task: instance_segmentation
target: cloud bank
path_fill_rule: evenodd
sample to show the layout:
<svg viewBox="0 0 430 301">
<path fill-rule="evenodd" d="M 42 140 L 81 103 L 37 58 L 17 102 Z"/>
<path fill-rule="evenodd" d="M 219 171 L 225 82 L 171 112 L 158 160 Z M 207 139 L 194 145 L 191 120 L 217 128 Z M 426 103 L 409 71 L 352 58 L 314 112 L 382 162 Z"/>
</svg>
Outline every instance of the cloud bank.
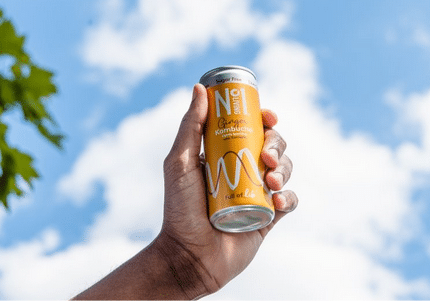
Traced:
<svg viewBox="0 0 430 301">
<path fill-rule="evenodd" d="M 296 191 L 301 201 L 297 210 L 283 219 L 268 236 L 255 259 L 246 271 L 209 299 L 392 299 L 410 296 L 430 297 L 430 285 L 427 279 L 408 280 L 397 271 L 382 264 L 402 260 L 404 244 L 420 235 L 419 217 L 418 209 L 412 199 L 417 172 L 429 173 L 430 167 L 415 158 L 429 154 L 430 126 L 422 111 L 430 103 L 428 93 L 412 95 L 387 94 L 395 109 L 408 112 L 406 121 L 419 123 L 421 144 L 402 144 L 397 150 L 379 144 L 365 133 L 356 132 L 348 136 L 343 135 L 341 121 L 325 112 L 318 102 L 321 89 L 318 76 L 318 64 L 312 49 L 300 43 L 282 38 L 279 34 L 289 23 L 290 15 L 284 12 L 267 15 L 253 11 L 249 1 L 187 1 L 165 0 L 160 2 L 138 1 L 136 10 L 126 11 L 123 1 L 111 1 L 100 22 L 89 30 L 83 47 L 85 61 L 97 70 L 104 85 L 111 83 L 119 73 L 134 79 L 130 84 L 120 81 L 113 89 L 124 93 L 167 61 L 180 60 L 204 51 L 210 43 L 225 45 L 238 44 L 249 38 L 257 40 L 261 47 L 251 66 L 258 76 L 262 106 L 275 110 L 280 119 L 277 129 L 288 142 L 287 153 L 294 162 L 294 170 L 288 188 Z M 96 184 L 103 184 L 106 209 L 88 230 L 86 241 L 55 253 L 55 248 L 61 238 L 58 232 L 50 228 L 38 238 L 0 251 L 1 264 L 0 289 L 5 298 L 67 298 L 90 285 L 148 243 L 161 228 L 163 199 L 162 163 L 172 144 L 183 113 L 187 110 L 191 96 L 191 86 L 170 91 L 157 106 L 124 119 L 115 131 L 108 132 L 92 140 L 77 160 L 69 174 L 64 176 L 59 183 L 59 191 L 72 197 L 71 201 L 78 205 L 88 201 Z M 224 11 L 234 11 L 241 22 L 237 22 Z M 262 21 L 267 24 L 264 30 L 254 27 Z M 41 271 L 43 275 L 35 280 L 33 276 Z"/>
<path fill-rule="evenodd" d="M 126 95 L 129 90 L 150 74 L 156 72 L 165 63 L 173 61 L 183 61 L 193 55 L 197 55 L 208 49 L 209 45 L 219 45 L 223 47 L 234 47 L 247 39 L 254 38 L 262 42 L 273 38 L 290 23 L 290 14 L 281 12 L 265 15 L 251 9 L 251 2 L 246 0 L 231 1 L 227 0 L 216 1 L 180 0 L 137 1 L 136 8 L 130 11 L 126 10 L 124 1 L 117 0 L 101 1 L 105 12 L 98 23 L 87 31 L 81 52 L 84 60 L 92 69 L 92 80 L 100 83 L 110 92 L 120 96 Z"/>
</svg>

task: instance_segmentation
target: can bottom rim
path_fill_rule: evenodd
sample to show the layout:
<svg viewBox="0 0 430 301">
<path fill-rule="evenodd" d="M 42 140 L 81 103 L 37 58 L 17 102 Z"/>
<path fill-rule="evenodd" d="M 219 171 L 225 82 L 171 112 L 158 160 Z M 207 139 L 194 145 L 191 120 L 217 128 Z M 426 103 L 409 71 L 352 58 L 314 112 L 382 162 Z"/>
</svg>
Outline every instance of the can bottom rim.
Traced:
<svg viewBox="0 0 430 301">
<path fill-rule="evenodd" d="M 215 228 L 221 231 L 235 233 L 248 232 L 264 228 L 272 222 L 274 217 L 274 212 L 269 208 L 256 205 L 242 205 L 240 206 L 235 206 L 226 208 L 219 211 L 212 215 L 213 216 L 209 219 Z"/>
</svg>

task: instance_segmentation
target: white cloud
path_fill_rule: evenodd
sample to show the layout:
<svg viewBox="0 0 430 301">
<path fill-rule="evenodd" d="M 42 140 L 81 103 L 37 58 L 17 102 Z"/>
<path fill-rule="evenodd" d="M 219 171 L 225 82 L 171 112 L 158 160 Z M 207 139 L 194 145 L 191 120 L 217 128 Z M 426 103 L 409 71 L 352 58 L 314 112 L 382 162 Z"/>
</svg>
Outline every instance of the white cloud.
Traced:
<svg viewBox="0 0 430 301">
<path fill-rule="evenodd" d="M 359 132 L 347 138 L 342 135 L 339 122 L 324 113 L 315 101 L 319 92 L 316 67 L 312 53 L 301 44 L 281 42 L 264 48 L 255 64 L 255 68 L 260 78 L 260 93 L 263 105 L 275 109 L 281 118 L 278 128 L 284 135 L 289 145 L 287 152 L 294 162 L 294 171 L 289 186 L 299 195 L 300 203 L 296 211 L 287 217 L 288 221 L 282 223 L 269 235 L 267 245 L 262 248 L 258 261 L 258 267 L 245 272 L 245 276 L 238 278 L 236 285 L 232 285 L 215 297 L 254 298 L 328 299 L 341 298 L 365 298 L 394 299 L 414 292 L 428 297 L 430 291 L 428 281 L 420 280 L 408 282 L 399 275 L 380 264 L 378 259 L 385 256 L 385 260 L 397 260 L 402 256 L 402 246 L 417 230 L 417 225 L 408 221 L 418 219 L 418 213 L 410 198 L 412 184 L 410 171 L 397 164 L 395 154 L 387 147 L 378 144 Z M 236 290 L 239 287 L 246 287 L 248 282 L 259 283 L 259 289 Z"/>
<path fill-rule="evenodd" d="M 387 43 L 393 45 L 399 44 L 403 44 L 409 46 L 417 46 L 421 48 L 427 52 L 430 48 L 430 31 L 428 27 L 426 19 L 421 19 L 417 17 L 416 13 L 405 12 L 405 14 L 402 18 L 398 19 L 396 23 L 386 28 L 384 34 L 385 34 L 384 38 Z"/>
<path fill-rule="evenodd" d="M 183 87 L 168 95 L 157 107 L 126 118 L 114 132 L 104 134 L 92 141 L 86 150 L 76 162 L 71 173 L 59 182 L 59 189 L 77 205 L 81 205 L 89 200 L 95 187 L 99 183 L 103 184 L 106 210 L 96 218 L 94 224 L 88 229 L 84 242 L 56 252 L 59 241 L 59 234 L 52 230 L 48 230 L 38 238 L 0 251 L 0 286 L 1 296 L 8 299 L 62 299 L 69 298 L 88 287 L 143 248 L 159 231 L 162 221 L 163 195 L 162 169 L 163 161 L 172 144 L 182 116 L 188 108 L 192 91 Z M 35 281 L 34 275 L 40 275 Z"/>
<path fill-rule="evenodd" d="M 2 227 L 3 221 L 6 215 L 6 213 L 4 209 L 5 208 L 1 208 L 0 213 L 0 238 L 2 234 Z"/>
<path fill-rule="evenodd" d="M 413 93 L 410 95 L 405 96 L 399 91 L 395 89 L 386 92 L 386 101 L 396 110 L 398 117 L 398 126 L 407 129 L 408 133 L 419 138 L 417 142 L 406 142 L 400 145 L 397 151 L 397 155 L 398 159 L 403 166 L 409 170 L 417 172 L 430 172 L 430 120 L 428 117 L 430 110 L 430 89 L 421 93 Z"/>
<path fill-rule="evenodd" d="M 421 27 L 417 27 L 413 32 L 412 40 L 418 45 L 423 47 L 427 49 L 430 47 L 430 34 L 428 31 Z"/>
<path fill-rule="evenodd" d="M 107 108 L 106 107 L 102 105 L 98 105 L 93 108 L 87 116 L 82 122 L 81 127 L 85 132 L 94 132 L 98 127 L 106 115 Z"/>
<path fill-rule="evenodd" d="M 207 49 L 211 45 L 216 43 L 225 47 L 232 47 L 249 38 L 264 40 L 272 39 L 290 23 L 290 15 L 285 13 L 286 8 L 281 12 L 266 16 L 252 10 L 250 1 L 246 0 L 229 1 L 225 0 L 198 1 L 165 0 L 156 1 L 144 0 L 137 1 L 136 9 L 129 11 L 125 11 L 125 5 L 123 1 L 114 0 L 105 7 L 100 22 L 87 30 L 81 51 L 84 61 L 94 70 L 92 77 L 94 81 L 101 81 L 105 88 L 110 92 L 123 96 L 127 94 L 128 90 L 144 78 L 158 69 L 162 64 L 176 60 L 184 60 Z"/>
<path fill-rule="evenodd" d="M 330 244 L 324 239 L 310 239 L 301 233 L 287 230 L 283 225 L 285 233 L 272 238 L 272 231 L 262 246 L 257 256 L 245 272 L 231 282 L 223 290 L 207 299 L 220 300 L 238 299 L 243 300 L 278 300 L 301 300 L 308 299 L 312 300 L 323 299 L 335 300 L 354 299 L 367 300 L 371 299 L 392 300 L 407 296 L 414 293 L 428 296 L 430 292 L 427 282 L 422 279 L 414 280 L 409 283 L 370 257 L 360 249 L 351 247 L 340 247 L 334 244 Z M 290 228 L 297 227 L 296 222 L 286 222 Z M 277 234 L 283 230 L 277 229 Z"/>
<path fill-rule="evenodd" d="M 105 188 L 104 196 L 108 205 L 106 211 L 97 218 L 97 222 L 91 231 L 91 235 L 98 236 L 111 236 L 115 233 L 122 234 L 145 228 L 158 230 L 161 224 L 163 198 L 162 181 L 163 177 L 162 170 L 163 160 L 171 146 L 182 116 L 189 104 L 191 89 L 182 88 L 172 93 L 157 107 L 127 118 L 123 121 L 115 132 L 105 134 L 97 139 L 93 140 L 86 150 L 77 161 L 71 174 L 61 180 L 59 186 L 64 195 L 70 196 L 79 204 L 88 200 L 96 183 L 102 183 Z"/>
<path fill-rule="evenodd" d="M 224 10 L 235 4 L 238 15 L 248 20 L 251 30 L 258 20 L 267 20 L 274 33 L 269 43 L 241 24 L 233 31 L 233 20 L 227 19 L 215 8 L 212 14 L 199 14 L 209 9 L 206 2 L 199 4 L 200 9 L 190 13 L 189 1 L 156 2 L 167 7 L 162 11 L 149 2 L 138 1 L 138 12 L 126 12 L 121 1 L 111 1 L 112 25 L 106 18 L 89 33 L 94 42 L 105 42 L 104 47 L 113 47 L 112 58 L 108 51 L 101 53 L 99 58 L 90 55 L 95 49 L 88 48 L 88 62 L 103 71 L 132 73 L 138 81 L 167 61 L 187 58 L 199 47 L 202 52 L 211 42 L 230 46 L 252 36 L 260 41 L 262 48 L 253 65 L 258 77 L 262 106 L 275 110 L 281 119 L 277 128 L 288 142 L 287 153 L 294 161 L 294 171 L 288 187 L 296 191 L 300 199 L 299 207 L 278 224 L 269 235 L 249 268 L 218 293 L 208 298 L 217 299 L 345 299 L 393 299 L 412 294 L 430 297 L 430 285 L 427 279 L 406 280 L 397 272 L 383 265 L 380 260 L 401 260 L 403 244 L 420 232 L 418 226 L 411 222 L 420 218 L 412 200 L 414 163 L 400 157 L 400 153 L 377 143 L 364 133 L 342 134 L 340 121 L 327 114 L 317 103 L 321 88 L 318 82 L 317 64 L 313 51 L 298 42 L 276 39 L 276 33 L 290 16 L 265 16 L 251 11 L 247 1 L 216 1 Z M 103 184 L 106 208 L 90 228 L 85 242 L 53 253 L 59 237 L 53 230 L 41 238 L 0 251 L 0 289 L 7 298 L 66 298 L 91 284 L 146 244 L 132 239 L 136 232 L 148 229 L 155 234 L 160 228 L 163 202 L 162 163 L 173 142 L 180 120 L 190 101 L 191 88 L 181 88 L 170 93 L 155 107 L 125 119 L 115 131 L 102 135 L 91 142 L 76 162 L 71 172 L 60 181 L 59 189 L 79 205 L 88 201 L 97 182 Z M 430 132 L 425 116 L 419 112 L 426 108 L 427 94 L 415 97 L 398 98 L 402 107 L 410 111 L 411 118 L 421 125 L 424 144 Z M 201 19 L 208 18 L 203 24 L 217 24 L 211 17 L 226 24 L 221 29 L 205 28 L 207 36 L 198 27 Z M 153 42 L 159 54 L 144 48 L 157 32 L 160 41 Z M 172 37 L 167 30 L 177 26 L 187 35 Z M 143 51 L 154 60 L 154 66 L 137 55 Z M 177 45 L 179 53 L 163 49 L 165 45 Z M 32 281 L 32 275 L 44 270 L 43 277 Z"/>
<path fill-rule="evenodd" d="M 0 250 L 0 289 L 2 297 L 6 299 L 55 299 L 60 300 L 70 298 L 91 285 L 136 253 L 145 245 L 141 242 L 133 242 L 125 238 L 117 237 L 112 237 L 107 240 L 94 240 L 75 245 L 63 251 L 49 254 L 58 247 L 60 238 L 59 233 L 52 229 L 47 229 L 37 238 L 31 241 L 19 244 L 11 248 Z"/>
<path fill-rule="evenodd" d="M 334 240 L 356 244 L 371 250 L 380 251 L 380 231 L 387 233 L 402 233 L 399 221 L 413 210 L 408 201 L 410 182 L 409 172 L 397 166 L 393 153 L 389 148 L 376 143 L 360 132 L 346 138 L 342 135 L 339 122 L 326 114 L 315 102 L 319 92 L 316 65 L 312 53 L 301 44 L 281 42 L 277 44 L 272 43 L 262 51 L 255 65 L 255 69 L 260 76 L 260 87 L 262 104 L 276 110 L 281 117 L 278 129 L 284 134 L 289 145 L 288 151 L 295 165 L 293 178 L 291 183 L 296 189 L 301 198 L 306 199 L 299 205 L 307 214 L 300 219 L 309 219 L 306 225 L 317 236 L 321 235 Z M 315 230 L 315 224 L 319 225 Z"/>
</svg>

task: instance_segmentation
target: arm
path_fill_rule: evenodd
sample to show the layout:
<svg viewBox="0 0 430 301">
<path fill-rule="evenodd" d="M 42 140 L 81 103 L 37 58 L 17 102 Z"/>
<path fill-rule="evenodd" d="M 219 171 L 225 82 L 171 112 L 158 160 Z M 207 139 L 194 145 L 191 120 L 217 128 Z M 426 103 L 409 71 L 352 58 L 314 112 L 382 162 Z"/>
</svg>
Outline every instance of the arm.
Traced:
<svg viewBox="0 0 430 301">
<path fill-rule="evenodd" d="M 165 192 L 164 217 L 162 229 L 159 235 L 149 246 L 90 288 L 74 298 L 77 299 L 194 299 L 217 291 L 247 267 L 255 255 L 265 236 L 282 217 L 296 207 L 298 200 L 295 194 L 291 191 L 277 192 L 273 196 L 276 211 L 274 221 L 266 228 L 251 232 L 234 234 L 221 232 L 212 227 L 207 216 L 206 192 L 203 167 L 199 156 L 204 125 L 206 120 L 208 107 L 206 89 L 198 83 L 194 88 L 192 102 L 182 121 L 174 144 L 164 163 Z M 263 122 L 265 126 L 265 141 L 261 156 L 268 168 L 265 178 L 268 188 L 279 191 L 288 180 L 292 169 L 291 161 L 283 154 L 287 144 L 273 128 L 278 120 L 273 112 L 265 110 L 263 114 Z"/>
<path fill-rule="evenodd" d="M 96 300 L 119 299 L 123 300 L 176 299 L 190 299 L 207 294 L 207 289 L 204 284 L 206 280 L 201 278 L 200 272 L 195 269 L 199 264 L 197 259 L 195 259 L 182 249 L 180 245 L 160 245 L 160 239 L 156 239 L 153 244 L 149 246 L 130 259 L 100 281 L 74 298 L 74 300 Z"/>
</svg>

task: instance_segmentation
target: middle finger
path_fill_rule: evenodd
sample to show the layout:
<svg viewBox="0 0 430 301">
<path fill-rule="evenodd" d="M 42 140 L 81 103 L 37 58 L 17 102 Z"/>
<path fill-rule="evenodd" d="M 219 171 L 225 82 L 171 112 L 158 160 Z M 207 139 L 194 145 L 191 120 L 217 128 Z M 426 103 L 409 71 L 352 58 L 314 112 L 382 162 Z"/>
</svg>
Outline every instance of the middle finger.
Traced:
<svg viewBox="0 0 430 301">
<path fill-rule="evenodd" d="M 279 164 L 274 169 L 270 169 L 266 174 L 265 178 L 267 186 L 272 190 L 274 191 L 278 191 L 282 189 L 282 187 L 286 184 L 289 179 L 290 178 L 293 166 L 291 160 L 285 155 L 283 155 L 279 161 Z"/>
<path fill-rule="evenodd" d="M 265 136 L 264 143 L 261 154 L 261 157 L 264 163 L 270 168 L 275 168 L 279 163 L 279 161 L 283 154 L 287 146 L 285 141 L 276 130 L 271 129 L 267 129 L 265 132 Z"/>
</svg>

